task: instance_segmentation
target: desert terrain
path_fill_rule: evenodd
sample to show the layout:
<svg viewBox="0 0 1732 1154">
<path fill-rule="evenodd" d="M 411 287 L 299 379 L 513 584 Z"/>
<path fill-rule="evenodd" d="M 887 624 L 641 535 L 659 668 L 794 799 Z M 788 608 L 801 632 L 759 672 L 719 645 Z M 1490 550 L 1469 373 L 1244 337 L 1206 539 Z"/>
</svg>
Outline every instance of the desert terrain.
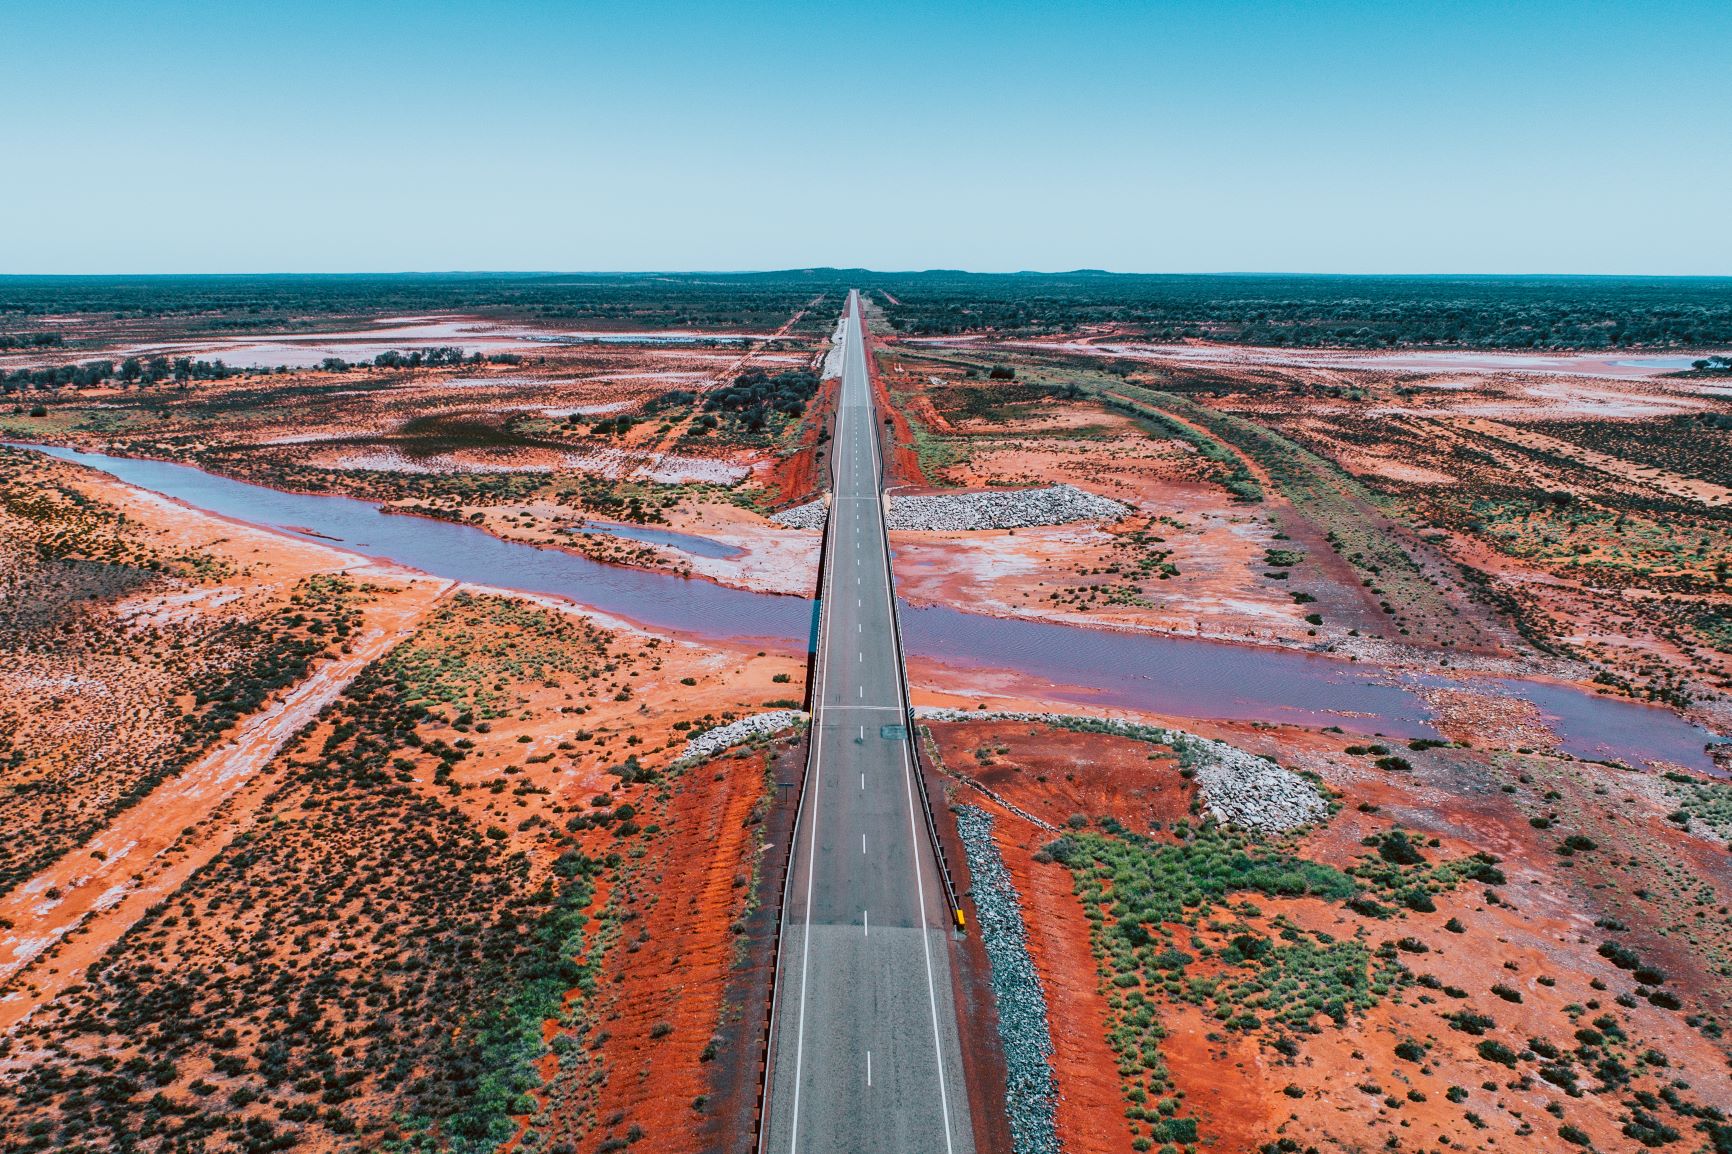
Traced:
<svg viewBox="0 0 1732 1154">
<path fill-rule="evenodd" d="M 95 459 L 0 447 L 0 1150 L 751 1150 L 783 875 L 806 759 L 807 602 L 817 589 L 843 293 L 862 284 L 924 777 L 970 919 L 958 978 L 976 1134 L 1024 1151 L 1726 1150 L 1732 962 L 1732 376 L 1694 362 L 1727 349 L 1723 330 L 1623 299 L 1569 303 L 1630 337 L 1614 347 L 1554 326 L 1552 343 L 1517 347 L 1501 296 L 1456 309 L 1453 335 L 1424 327 L 1447 310 L 1414 291 L 1389 308 L 1402 337 L 1281 312 L 1301 292 L 1211 305 L 1089 281 L 969 282 L 940 273 L 855 281 L 821 270 L 779 279 L 403 284 L 226 288 L 158 302 L 151 286 L 17 294 L 0 360 L 0 441 L 174 464 L 287 494 L 361 501 L 425 532 L 463 526 L 511 561 L 457 572 L 431 545 L 414 565 L 314 517 L 202 506 L 197 491 L 126 483 Z M 1040 645 L 972 653 L 918 636 L 920 620 L 1048 629 Z M 1182 683 L 1227 660 L 1264 673 L 1212 701 Z M 1057 662 L 1072 642 L 1106 636 L 1125 668 L 1078 671 Z M 1286 671 L 1303 668 L 1336 699 L 1296 720 Z"/>
</svg>

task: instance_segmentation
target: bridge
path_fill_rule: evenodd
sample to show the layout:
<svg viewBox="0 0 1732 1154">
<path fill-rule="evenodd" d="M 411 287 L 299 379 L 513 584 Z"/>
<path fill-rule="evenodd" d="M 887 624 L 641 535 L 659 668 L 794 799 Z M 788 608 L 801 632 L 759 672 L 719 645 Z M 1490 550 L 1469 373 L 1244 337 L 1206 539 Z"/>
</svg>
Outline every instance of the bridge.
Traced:
<svg viewBox="0 0 1732 1154">
<path fill-rule="evenodd" d="M 964 1085 L 961 1042 L 952 992 L 952 952 L 961 920 L 932 832 L 931 816 L 916 763 L 885 519 L 881 461 L 858 292 L 849 294 L 844 332 L 843 372 L 831 458 L 833 496 L 824 550 L 809 766 L 796 822 L 780 938 L 768 1057 L 768 1094 L 758 1148 L 775 1154 L 970 1153 L 975 1149 Z"/>
</svg>

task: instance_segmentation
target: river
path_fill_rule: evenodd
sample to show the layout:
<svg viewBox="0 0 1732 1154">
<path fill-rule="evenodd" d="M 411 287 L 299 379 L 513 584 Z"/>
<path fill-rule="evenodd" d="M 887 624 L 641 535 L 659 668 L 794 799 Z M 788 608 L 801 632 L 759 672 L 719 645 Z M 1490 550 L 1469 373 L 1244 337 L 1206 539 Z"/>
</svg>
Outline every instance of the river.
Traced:
<svg viewBox="0 0 1732 1154">
<path fill-rule="evenodd" d="M 902 611 L 908 654 L 958 668 L 1006 671 L 1047 682 L 1054 702 L 1129 708 L 1176 716 L 1340 726 L 1349 731 L 1400 738 L 1434 736 L 1427 707 L 1411 689 L 1412 681 L 1372 666 L 1282 650 L 989 617 L 942 607 L 905 606 Z M 815 634 L 815 602 L 805 598 L 751 592 L 658 572 L 604 564 L 566 551 L 503 540 L 477 527 L 427 518 L 382 513 L 376 504 L 345 497 L 288 493 L 165 461 L 90 453 L 57 446 L 19 445 L 95 468 L 126 482 L 219 515 L 459 581 L 558 596 L 649 627 L 717 641 L 756 641 L 780 649 L 810 647 Z M 1703 748 L 1713 735 L 1665 710 L 1549 683 L 1506 678 L 1487 683 L 1536 704 L 1558 734 L 1564 750 L 1577 756 L 1639 763 L 1660 760 L 1711 772 L 1713 765 Z M 1430 676 L 1428 684 L 1466 684 Z"/>
</svg>

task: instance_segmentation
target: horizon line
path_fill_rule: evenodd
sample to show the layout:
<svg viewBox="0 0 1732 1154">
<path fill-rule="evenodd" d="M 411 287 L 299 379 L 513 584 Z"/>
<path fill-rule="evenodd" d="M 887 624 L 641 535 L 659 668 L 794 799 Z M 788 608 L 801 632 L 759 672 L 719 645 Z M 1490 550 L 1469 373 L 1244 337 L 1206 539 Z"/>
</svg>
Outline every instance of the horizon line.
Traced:
<svg viewBox="0 0 1732 1154">
<path fill-rule="evenodd" d="M 0 281 L 145 278 L 378 277 L 573 276 L 591 277 L 714 276 L 765 276 L 781 274 L 861 274 L 875 276 L 926 276 L 931 275 L 1056 277 L 1060 276 L 1246 278 L 1255 277 L 1440 279 L 1444 278 L 1590 280 L 1732 280 L 1732 273 L 1639 273 L 1432 271 L 1421 272 L 1305 271 L 1281 270 L 1137 271 L 1081 267 L 1065 269 L 971 269 L 939 266 L 915 269 L 878 269 L 861 266 L 816 265 L 763 268 L 516 269 L 501 268 L 200 271 L 163 272 L 133 271 L 101 272 L 0 272 Z"/>
</svg>

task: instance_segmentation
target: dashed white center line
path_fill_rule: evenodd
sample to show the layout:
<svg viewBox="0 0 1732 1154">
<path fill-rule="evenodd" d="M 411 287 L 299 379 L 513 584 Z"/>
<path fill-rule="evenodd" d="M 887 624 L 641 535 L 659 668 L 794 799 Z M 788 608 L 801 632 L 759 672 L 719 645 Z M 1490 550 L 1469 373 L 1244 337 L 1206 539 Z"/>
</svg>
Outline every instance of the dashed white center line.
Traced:
<svg viewBox="0 0 1732 1154">
<path fill-rule="evenodd" d="M 867 850 L 866 845 L 866 836 L 864 832 L 862 832 L 861 837 L 862 855 L 866 854 Z"/>
<path fill-rule="evenodd" d="M 863 909 L 863 924 L 864 936 L 869 936 L 869 911 Z"/>
</svg>

